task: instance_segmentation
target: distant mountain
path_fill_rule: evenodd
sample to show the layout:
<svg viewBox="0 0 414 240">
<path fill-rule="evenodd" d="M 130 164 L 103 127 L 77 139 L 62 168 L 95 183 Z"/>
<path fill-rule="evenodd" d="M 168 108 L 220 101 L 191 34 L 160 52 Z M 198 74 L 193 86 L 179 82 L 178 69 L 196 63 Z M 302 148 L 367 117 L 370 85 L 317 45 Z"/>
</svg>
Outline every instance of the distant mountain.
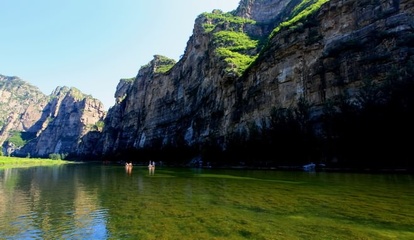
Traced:
<svg viewBox="0 0 414 240">
<path fill-rule="evenodd" d="M 56 154 L 73 155 L 77 151 L 79 142 L 84 135 L 90 131 L 95 131 L 100 130 L 104 126 L 99 127 L 99 121 L 103 122 L 106 113 L 100 101 L 82 93 L 75 88 L 61 87 L 57 87 L 50 96 L 44 95 L 39 89 L 16 77 L 9 77 L 0 75 L 0 94 L 1 98 L 0 103 L 0 130 L 1 142 L 4 154 L 11 154 L 19 156 L 47 157 L 51 154 Z"/>
<path fill-rule="evenodd" d="M 45 95 L 36 87 L 24 81 L 17 77 L 11 77 L 0 75 L 0 145 L 10 137 L 21 132 L 27 132 L 32 131 L 33 135 L 39 130 L 34 127 L 40 119 L 42 115 L 42 111 L 49 101 L 49 97 Z"/>
</svg>

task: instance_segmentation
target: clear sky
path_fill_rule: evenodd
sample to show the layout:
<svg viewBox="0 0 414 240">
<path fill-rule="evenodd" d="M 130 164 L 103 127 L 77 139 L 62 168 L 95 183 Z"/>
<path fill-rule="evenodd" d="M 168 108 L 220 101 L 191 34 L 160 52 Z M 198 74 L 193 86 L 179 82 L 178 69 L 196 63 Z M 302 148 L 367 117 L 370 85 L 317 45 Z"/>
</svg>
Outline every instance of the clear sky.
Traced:
<svg viewBox="0 0 414 240">
<path fill-rule="evenodd" d="M 240 0 L 72 0 L 0 0 L 0 74 L 8 76 L 16 76 L 40 89 L 44 94 L 49 95 L 58 86 L 76 87 L 85 94 L 89 94 L 102 101 L 106 109 L 114 105 L 114 94 L 118 83 L 121 78 L 128 78 L 135 77 L 141 67 L 153 59 L 153 55 L 159 54 L 177 60 L 183 54 L 188 40 L 191 35 L 196 17 L 203 12 L 210 12 L 214 9 L 218 9 L 228 12 L 236 9 Z"/>
</svg>

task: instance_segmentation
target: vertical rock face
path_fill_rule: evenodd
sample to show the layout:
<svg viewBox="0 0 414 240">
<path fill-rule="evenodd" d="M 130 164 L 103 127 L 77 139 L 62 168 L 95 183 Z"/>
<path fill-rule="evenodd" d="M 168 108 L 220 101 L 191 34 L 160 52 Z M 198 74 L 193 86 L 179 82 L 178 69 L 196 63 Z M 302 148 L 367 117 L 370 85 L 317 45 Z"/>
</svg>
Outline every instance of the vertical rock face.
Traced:
<svg viewBox="0 0 414 240">
<path fill-rule="evenodd" d="M 224 21 L 221 15 L 216 18 L 212 15 L 200 15 L 195 22 L 193 34 L 189 40 L 183 57 L 166 73 L 155 72 L 160 60 L 156 56 L 148 65 L 141 68 L 134 82 L 124 89 L 121 99 L 109 112 L 105 122 L 102 141 L 102 153 L 111 153 L 124 149 L 135 148 L 201 145 L 210 140 L 223 145 L 227 137 L 233 133 L 248 132 L 249 124 L 261 125 L 266 122 L 272 108 L 284 108 L 296 106 L 301 98 L 316 106 L 313 110 L 313 114 L 318 114 L 318 106 L 340 94 L 355 94 L 361 86 L 364 80 L 369 79 L 379 82 L 384 80 L 393 69 L 398 69 L 402 75 L 413 58 L 413 46 L 410 40 L 413 35 L 413 5 L 407 0 L 348 0 L 317 1 L 322 6 L 314 12 L 299 1 L 261 0 L 244 0 L 233 14 L 240 17 L 249 18 L 252 22 L 231 18 Z M 217 32 L 238 31 L 252 38 L 269 39 L 263 50 L 259 44 L 255 49 L 237 52 L 248 57 L 256 57 L 254 63 L 241 74 L 229 55 L 224 58 L 220 51 L 223 46 Z M 294 19 L 307 14 L 306 19 L 291 23 Z"/>
<path fill-rule="evenodd" d="M 140 69 L 136 78 L 128 91 L 125 99 L 109 110 L 104 131 L 104 154 L 131 148 L 143 148 L 155 146 L 169 146 L 192 145 L 196 136 L 202 138 L 219 131 L 223 125 L 221 121 L 225 113 L 225 109 L 229 109 L 228 103 L 234 101 L 228 93 L 228 89 L 223 87 L 219 80 L 226 76 L 223 67 L 215 68 L 215 66 L 223 64 L 209 47 L 209 34 L 205 34 L 201 24 L 204 18 L 199 18 L 195 24 L 194 33 L 188 44 L 183 58 L 168 73 L 158 73 L 154 71 L 161 65 L 157 56 L 146 66 Z M 235 77 L 229 76 L 229 81 Z"/>
<path fill-rule="evenodd" d="M 283 0 L 279 1 L 269 0 L 243 0 L 239 2 L 239 6 L 236 11 L 236 14 L 241 17 L 249 19 L 253 19 L 258 22 L 265 23 L 270 23 L 273 21 L 286 17 L 283 14 L 291 10 L 289 6 L 295 6 L 301 2 L 297 0 Z"/>
<path fill-rule="evenodd" d="M 111 152 L 118 148 L 121 149 L 119 146 L 119 141 L 117 141 L 118 137 L 122 132 L 121 128 L 125 113 L 125 107 L 126 99 L 131 88 L 134 83 L 134 79 L 121 79 L 117 86 L 114 96 L 116 99 L 116 104 L 109 109 L 107 114 L 105 118 L 104 130 L 99 138 L 100 141 L 96 150 L 93 154 L 99 155 L 104 152 L 106 153 Z"/>
<path fill-rule="evenodd" d="M 354 96 L 366 80 L 377 82 L 384 81 L 395 69 L 401 77 L 406 74 L 413 59 L 413 47 L 411 40 L 413 33 L 413 5 L 405 1 L 341 1 L 333 0 L 324 4 L 319 11 L 306 22 L 294 29 L 280 30 L 270 41 L 269 48 L 261 57 L 261 61 L 248 72 L 242 83 L 243 87 L 242 98 L 246 104 L 240 104 L 245 113 L 238 121 L 252 121 L 268 113 L 268 106 L 289 107 L 297 105 L 298 100 L 302 97 L 314 105 L 319 105 L 339 95 Z"/>
<path fill-rule="evenodd" d="M 22 80 L 16 77 L 11 77 L 0 75 L 0 146 L 11 136 L 13 132 L 27 132 L 35 134 L 41 127 L 36 124 L 41 118 L 43 109 L 46 105 L 49 99 L 46 95 L 45 95 L 36 87 L 26 83 Z"/>
<path fill-rule="evenodd" d="M 135 81 L 127 93 L 126 98 L 109 111 L 104 130 L 104 153 L 109 153 L 124 149 L 169 146 L 190 146 L 214 139 L 222 142 L 226 134 L 230 131 L 229 127 L 233 124 L 234 107 L 239 97 L 236 92 L 238 75 L 233 71 L 228 71 L 229 65 L 216 51 L 213 39 L 216 32 L 234 29 L 245 29 L 253 34 L 262 34 L 264 28 L 240 21 L 223 22 L 220 17 L 211 16 L 202 14 L 196 19 L 192 36 L 189 40 L 183 57 L 170 71 L 164 74 L 159 74 L 154 71 L 159 64 L 157 56 L 146 66 L 140 69 Z M 251 9 L 250 3 L 246 2 L 247 12 L 239 15 L 250 15 L 261 16 L 258 12 L 262 10 L 257 4 L 253 4 L 255 8 Z M 215 29 L 210 32 L 206 30 L 205 24 L 215 25 Z M 265 7 L 279 4 L 279 1 L 267 1 Z M 271 11 L 270 15 L 277 14 L 281 11 L 280 7 Z M 116 110 L 117 114 L 113 114 Z"/>
<path fill-rule="evenodd" d="M 37 124 L 43 126 L 37 133 L 37 137 L 29 142 L 14 154 L 24 156 L 29 154 L 33 157 L 47 157 L 51 154 L 79 155 L 79 146 L 83 136 L 92 130 L 97 130 L 97 122 L 102 121 L 106 114 L 103 105 L 100 101 L 85 95 L 75 88 L 59 87 L 51 94 L 51 99 L 48 104 L 44 107 L 42 118 Z"/>
</svg>

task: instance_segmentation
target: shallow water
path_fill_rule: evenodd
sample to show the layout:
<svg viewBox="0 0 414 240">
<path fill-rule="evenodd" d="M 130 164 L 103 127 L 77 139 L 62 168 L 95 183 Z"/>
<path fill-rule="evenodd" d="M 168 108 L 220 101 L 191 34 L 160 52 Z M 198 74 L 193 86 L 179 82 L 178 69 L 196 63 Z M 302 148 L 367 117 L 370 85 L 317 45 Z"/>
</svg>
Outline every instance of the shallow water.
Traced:
<svg viewBox="0 0 414 240">
<path fill-rule="evenodd" d="M 287 172 L 266 170 L 237 170 L 156 168 L 154 175 L 150 175 L 146 167 L 135 165 L 129 173 L 123 166 L 88 164 L 72 164 L 60 166 L 0 170 L 0 239 L 414 239 L 414 176 L 401 174 L 372 174 Z"/>
</svg>

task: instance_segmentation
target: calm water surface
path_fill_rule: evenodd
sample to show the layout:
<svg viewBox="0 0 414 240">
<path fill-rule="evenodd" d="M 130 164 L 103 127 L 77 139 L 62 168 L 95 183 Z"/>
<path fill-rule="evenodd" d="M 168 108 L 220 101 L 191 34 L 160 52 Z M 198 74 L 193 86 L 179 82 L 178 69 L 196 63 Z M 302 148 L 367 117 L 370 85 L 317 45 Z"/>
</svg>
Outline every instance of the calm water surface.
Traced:
<svg viewBox="0 0 414 240">
<path fill-rule="evenodd" d="M 287 172 L 264 170 L 229 170 L 156 168 L 154 175 L 150 175 L 146 167 L 135 165 L 129 173 L 124 166 L 88 164 L 71 164 L 62 166 L 22 168 L 0 170 L 0 239 L 319 239 L 414 239 L 414 175 Z"/>
</svg>

